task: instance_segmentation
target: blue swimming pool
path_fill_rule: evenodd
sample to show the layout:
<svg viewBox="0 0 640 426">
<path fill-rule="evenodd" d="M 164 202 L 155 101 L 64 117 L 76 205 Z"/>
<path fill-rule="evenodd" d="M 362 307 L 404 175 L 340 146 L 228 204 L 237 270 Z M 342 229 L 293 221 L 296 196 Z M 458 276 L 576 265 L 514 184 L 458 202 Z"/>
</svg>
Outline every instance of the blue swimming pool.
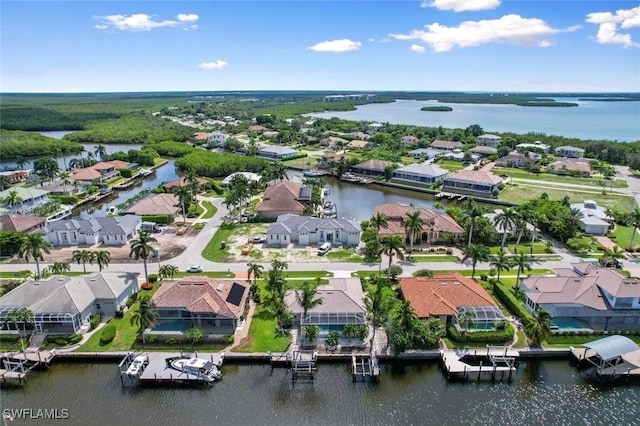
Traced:
<svg viewBox="0 0 640 426">
<path fill-rule="evenodd" d="M 152 331 L 176 331 L 183 332 L 190 328 L 191 328 L 191 324 L 186 321 L 173 321 L 159 324 L 152 328 Z"/>
<path fill-rule="evenodd" d="M 569 329 L 591 329 L 588 323 L 574 318 L 555 318 L 552 320 L 552 324 L 562 330 Z"/>
</svg>

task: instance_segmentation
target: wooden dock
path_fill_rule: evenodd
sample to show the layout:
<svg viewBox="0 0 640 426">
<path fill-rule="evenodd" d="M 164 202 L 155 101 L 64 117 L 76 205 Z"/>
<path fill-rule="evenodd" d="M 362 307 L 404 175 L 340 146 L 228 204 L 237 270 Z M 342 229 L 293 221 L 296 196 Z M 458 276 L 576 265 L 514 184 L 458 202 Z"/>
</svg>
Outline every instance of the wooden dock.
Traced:
<svg viewBox="0 0 640 426">
<path fill-rule="evenodd" d="M 294 349 L 284 353 L 269 353 L 271 366 L 272 368 L 277 367 L 284 367 L 290 369 L 292 373 L 292 381 L 294 382 L 300 379 L 304 379 L 313 380 L 317 367 L 317 361 L 318 355 L 316 351 Z"/>
<path fill-rule="evenodd" d="M 517 368 L 519 352 L 510 350 L 506 347 L 498 347 L 488 346 L 486 350 L 479 350 L 459 352 L 457 351 L 446 351 L 441 352 L 442 365 L 448 379 L 480 380 L 484 379 L 497 380 L 497 379 L 510 381 Z"/>
<path fill-rule="evenodd" d="M 7 352 L 0 354 L 0 363 L 2 367 L 0 370 L 0 379 L 3 384 L 14 383 L 23 384 L 26 380 L 27 373 L 35 368 L 48 368 L 55 355 L 55 350 L 49 351 L 36 351 Z"/>
<path fill-rule="evenodd" d="M 355 382 L 359 379 L 363 380 L 370 380 L 375 382 L 379 382 L 380 370 L 377 357 L 375 353 L 371 352 L 368 356 L 363 356 L 359 357 L 354 354 L 352 357 L 352 374 L 353 382 Z"/>
</svg>

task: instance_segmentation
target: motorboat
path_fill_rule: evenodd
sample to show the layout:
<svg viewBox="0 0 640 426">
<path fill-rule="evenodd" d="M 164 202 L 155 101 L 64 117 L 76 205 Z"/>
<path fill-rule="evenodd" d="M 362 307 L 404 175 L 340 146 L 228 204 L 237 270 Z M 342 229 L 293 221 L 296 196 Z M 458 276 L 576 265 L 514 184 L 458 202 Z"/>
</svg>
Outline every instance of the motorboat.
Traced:
<svg viewBox="0 0 640 426">
<path fill-rule="evenodd" d="M 348 172 L 346 172 L 340 176 L 340 180 L 350 182 L 356 182 L 360 179 L 358 177 Z"/>
<path fill-rule="evenodd" d="M 140 355 L 135 357 L 132 363 L 131 363 L 125 373 L 130 376 L 135 376 L 140 375 L 149 361 L 147 355 Z"/>
<path fill-rule="evenodd" d="M 188 358 L 180 357 L 173 359 L 168 359 L 170 367 L 178 371 L 197 376 L 204 381 L 211 383 L 222 378 L 222 374 L 216 365 L 214 365 L 210 360 L 199 358 Z"/>
<path fill-rule="evenodd" d="M 318 172 L 311 170 L 304 170 L 302 174 L 302 176 L 303 178 L 314 179 L 319 177 Z"/>
<path fill-rule="evenodd" d="M 153 173 L 153 171 L 148 169 L 141 169 L 138 174 L 141 176 L 147 176 Z"/>
</svg>

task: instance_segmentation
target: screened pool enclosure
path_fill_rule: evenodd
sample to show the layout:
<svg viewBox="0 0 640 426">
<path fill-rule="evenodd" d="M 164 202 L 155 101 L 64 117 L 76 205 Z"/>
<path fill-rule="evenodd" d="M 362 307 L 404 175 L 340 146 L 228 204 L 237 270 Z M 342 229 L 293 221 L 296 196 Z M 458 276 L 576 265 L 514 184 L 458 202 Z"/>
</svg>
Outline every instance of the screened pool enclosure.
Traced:
<svg viewBox="0 0 640 426">
<path fill-rule="evenodd" d="M 504 324 L 506 319 L 499 308 L 495 306 L 475 306 L 473 307 L 461 307 L 458 309 L 458 313 L 455 317 L 455 324 L 461 328 L 470 331 L 489 331 L 497 329 L 498 324 Z M 469 314 L 464 313 L 469 311 Z"/>
<path fill-rule="evenodd" d="M 331 331 L 339 331 L 341 332 L 346 324 L 356 324 L 354 325 L 366 324 L 365 312 L 351 313 L 319 313 L 309 312 L 306 317 L 302 318 L 302 326 L 313 325 L 318 326 L 321 334 L 325 334 Z"/>
</svg>

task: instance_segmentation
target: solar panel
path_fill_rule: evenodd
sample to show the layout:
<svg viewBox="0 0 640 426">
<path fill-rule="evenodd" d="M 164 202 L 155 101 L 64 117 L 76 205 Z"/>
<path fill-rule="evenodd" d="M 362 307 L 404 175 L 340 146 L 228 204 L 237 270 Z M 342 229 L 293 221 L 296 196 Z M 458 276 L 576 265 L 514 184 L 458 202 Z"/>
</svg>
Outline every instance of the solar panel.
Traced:
<svg viewBox="0 0 640 426">
<path fill-rule="evenodd" d="M 239 306 L 241 302 L 246 288 L 239 284 L 234 282 L 228 295 L 226 301 L 236 306 Z"/>
</svg>

